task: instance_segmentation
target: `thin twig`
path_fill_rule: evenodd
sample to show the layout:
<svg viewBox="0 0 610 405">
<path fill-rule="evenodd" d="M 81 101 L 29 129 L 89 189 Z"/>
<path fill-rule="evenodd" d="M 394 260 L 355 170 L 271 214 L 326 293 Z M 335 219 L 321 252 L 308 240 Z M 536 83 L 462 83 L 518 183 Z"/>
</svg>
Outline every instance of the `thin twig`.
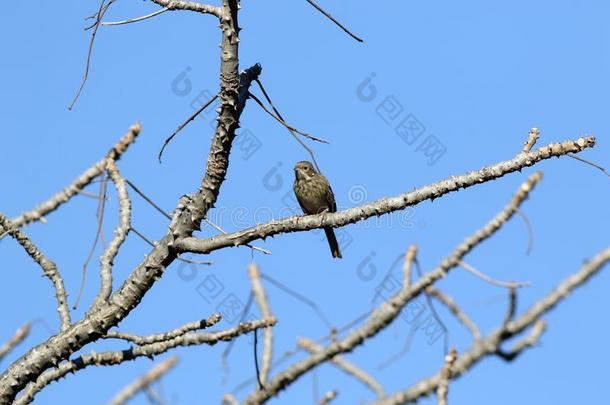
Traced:
<svg viewBox="0 0 610 405">
<path fill-rule="evenodd" d="M 330 330 L 333 327 L 331 323 L 321 310 L 317 304 L 303 295 L 292 289 L 286 285 L 263 273 L 260 274 L 261 278 L 265 279 L 278 288 L 283 291 L 297 299 L 313 309 L 318 316 L 325 324 Z"/>
<path fill-rule="evenodd" d="M 232 394 L 228 393 L 223 396 L 223 400 L 222 405 L 239 405 L 239 403 L 235 397 Z"/>
<path fill-rule="evenodd" d="M 78 190 L 77 193 L 85 197 L 97 200 L 99 200 L 101 199 L 99 195 L 99 194 L 90 193 L 83 190 Z"/>
<path fill-rule="evenodd" d="M 510 282 L 493 279 L 475 268 L 462 260 L 459 264 L 462 268 L 473 274 L 484 281 L 488 283 L 499 287 L 512 289 L 515 288 L 527 287 L 532 284 L 529 282 Z"/>
<path fill-rule="evenodd" d="M 44 276 L 50 280 L 54 287 L 57 304 L 57 311 L 59 315 L 61 323 L 61 331 L 67 330 L 71 324 L 70 314 L 67 302 L 67 293 L 65 289 L 63 279 L 59 272 L 55 263 L 48 259 L 36 245 L 29 239 L 27 235 L 12 225 L 10 221 L 0 212 L 0 227 L 8 231 L 9 235 L 15 239 L 24 249 L 29 256 L 40 266 L 43 271 Z"/>
<path fill-rule="evenodd" d="M 0 347 L 0 361 L 10 352 L 26 338 L 30 334 L 31 330 L 32 322 L 27 322 L 18 329 L 11 338 Z"/>
<path fill-rule="evenodd" d="M 403 288 L 409 288 L 411 283 L 411 269 L 417 253 L 417 247 L 415 244 L 410 246 L 405 255 L 403 263 Z"/>
<path fill-rule="evenodd" d="M 36 221 L 43 221 L 45 216 L 56 210 L 62 205 L 66 203 L 81 190 L 93 182 L 99 176 L 105 172 L 107 157 L 117 161 L 136 140 L 142 128 L 140 124 L 136 123 L 129 128 L 126 134 L 122 136 L 116 144 L 107 152 L 106 156 L 97 162 L 74 180 L 62 190 L 30 210 L 23 213 L 17 217 L 11 219 L 11 223 L 15 226 L 19 228 Z"/>
<path fill-rule="evenodd" d="M 330 361 L 339 368 L 348 374 L 352 376 L 361 382 L 375 393 L 379 399 L 385 396 L 383 388 L 379 382 L 377 382 L 373 376 L 363 370 L 359 367 L 340 356 L 335 356 Z M 311 340 L 304 338 L 300 338 L 298 342 L 299 346 L 305 349 L 311 353 L 317 353 L 324 349 Z"/>
<path fill-rule="evenodd" d="M 77 309 L 79 305 L 84 289 L 86 282 L 88 265 L 92 259 L 103 231 L 103 222 L 107 197 L 107 180 L 106 173 L 102 173 L 102 180 L 100 184 L 99 201 L 96 213 L 96 223 L 97 225 L 94 240 L 85 261 L 82 266 L 81 279 L 79 290 L 72 308 Z"/>
<path fill-rule="evenodd" d="M 472 319 L 457 305 L 453 299 L 448 296 L 432 286 L 431 286 L 426 289 L 427 293 L 432 297 L 436 299 L 449 309 L 460 322 L 470 331 L 473 336 L 474 340 L 477 341 L 481 339 L 481 334 L 479 329 Z"/>
<path fill-rule="evenodd" d="M 533 347 L 538 343 L 541 336 L 547 328 L 547 323 L 544 319 L 539 319 L 534 325 L 531 330 L 529 334 L 523 338 L 517 341 L 513 347 L 508 351 L 504 351 L 500 349 L 495 353 L 505 361 L 511 361 L 518 357 L 525 349 Z"/>
<path fill-rule="evenodd" d="M 239 321 L 240 323 L 244 322 L 249 312 L 253 302 L 253 294 L 254 293 L 250 292 L 246 303 L 241 313 Z M 221 356 L 221 362 L 225 370 L 228 370 L 228 365 L 227 360 L 232 350 L 234 343 L 233 341 L 230 341 L 227 346 L 223 352 Z M 258 373 L 257 375 L 257 382 L 258 380 Z"/>
<path fill-rule="evenodd" d="M 530 152 L 532 148 L 536 143 L 539 138 L 540 134 L 540 130 L 537 128 L 533 128 L 529 131 L 528 135 L 528 139 L 526 141 L 522 150 L 523 153 L 526 153 Z"/>
<path fill-rule="evenodd" d="M 251 287 L 254 298 L 259 308 L 263 318 L 269 318 L 273 316 L 265 290 L 260 278 L 260 271 L 255 263 L 251 263 L 248 267 L 248 272 L 251 282 Z M 269 374 L 273 353 L 273 328 L 266 328 L 263 332 L 263 351 L 261 360 L 260 381 L 263 387 Z"/>
<path fill-rule="evenodd" d="M 95 15 L 95 23 L 89 28 L 93 28 L 88 49 L 86 61 L 85 70 L 82 78 L 81 83 L 68 109 L 72 110 L 80 95 L 83 89 L 88 78 L 91 62 L 93 49 L 95 38 L 103 17 L 109 7 L 115 0 L 109 0 L 106 5 L 106 0 L 102 0 L 98 11 Z"/>
<path fill-rule="evenodd" d="M 141 21 L 154 17 L 163 13 L 169 10 L 166 6 L 164 8 L 143 16 L 126 20 L 110 22 L 101 22 L 102 27 L 103 26 L 114 26 L 127 24 Z"/>
<path fill-rule="evenodd" d="M 258 385 L 257 385 L 259 390 L 260 390 L 264 389 L 264 385 L 262 381 L 261 380 L 261 376 L 259 367 L 257 350 L 258 344 L 258 334 L 256 330 L 253 333 L 254 340 L 253 345 L 253 357 L 255 368 L 255 372 Z"/>
<path fill-rule="evenodd" d="M 305 0 L 326 17 L 329 19 L 355 40 L 359 42 L 363 42 L 363 39 L 362 39 L 351 32 L 344 26 L 327 12 L 311 0 Z"/>
<path fill-rule="evenodd" d="M 217 230 L 223 234 L 229 234 L 224 229 L 217 224 L 216 224 L 208 218 L 206 217 L 205 216 L 204 220 L 207 224 Z M 273 253 L 270 250 L 253 245 L 249 243 L 248 242 L 245 246 L 250 248 L 250 249 L 258 251 L 266 255 L 269 255 Z"/>
<path fill-rule="evenodd" d="M 590 165 L 598 169 L 603 172 L 606 176 L 610 177 L 610 173 L 602 166 L 590 161 L 577 156 L 572 154 L 567 154 L 567 156 L 572 158 L 574 159 Z"/>
<path fill-rule="evenodd" d="M 166 341 L 177 338 L 191 332 L 211 327 L 217 324 L 223 317 L 217 313 L 212 315 L 208 318 L 193 322 L 188 323 L 173 330 L 165 332 L 143 336 L 117 331 L 108 331 L 105 336 L 105 338 L 112 339 L 120 339 L 129 341 L 140 346 L 150 344 Z"/>
<path fill-rule="evenodd" d="M 508 307 L 507 312 L 504 319 L 503 324 L 505 326 L 511 321 L 512 321 L 515 315 L 517 308 L 517 287 L 510 287 L 508 296 Z"/>
<path fill-rule="evenodd" d="M 295 132 L 287 128 L 288 131 L 299 144 L 307 151 L 311 158 L 317 170 L 321 173 L 320 167 L 317 163 L 313 150 L 306 145 Z M 255 81 L 261 90 L 265 98 L 270 105 L 277 116 L 284 121 L 282 116 L 274 105 L 263 85 L 258 77 Z"/>
<path fill-rule="evenodd" d="M 202 112 L 213 102 L 218 98 L 218 94 L 216 94 L 207 102 L 195 111 L 186 121 L 179 125 L 177 129 L 165 140 L 158 154 L 158 160 L 160 164 L 162 160 L 162 155 L 166 147 L 177 134 L 192 121 Z"/>
<path fill-rule="evenodd" d="M 176 259 L 185 263 L 197 265 L 211 265 L 214 263 L 211 261 L 197 261 L 189 259 L 184 258 L 180 256 Z M 132 226 L 130 229 L 139 237 L 149 245 L 154 247 L 155 243 L 149 239 L 143 234 L 135 228 Z"/>
<path fill-rule="evenodd" d="M 429 294 L 428 295 L 427 290 L 424 290 L 424 293 L 426 301 L 434 319 L 440 326 L 443 332 L 443 344 L 444 354 L 447 355 L 449 348 L 449 333 L 448 329 L 436 310 L 435 306 L 433 304 Z M 416 266 L 417 272 L 419 277 L 423 276 L 423 273 L 420 267 L 419 261 L 415 257 L 414 261 Z"/>
<path fill-rule="evenodd" d="M 125 181 L 118 169 L 114 160 L 108 158 L 107 169 L 109 177 L 115 186 L 119 204 L 119 219 L 118 224 L 115 230 L 115 235 L 113 239 L 106 250 L 102 255 L 100 259 L 100 291 L 93 305 L 100 305 L 107 300 L 112 291 L 112 268 L 113 262 L 118 253 L 121 246 L 125 240 L 131 228 L 131 201 L 128 194 Z"/>
<path fill-rule="evenodd" d="M 402 348 L 397 352 L 393 354 L 387 358 L 377 365 L 377 370 L 382 370 L 388 367 L 392 364 L 396 362 L 405 355 L 410 352 L 413 340 L 417 331 L 417 327 L 411 327 L 407 336 L 404 344 Z"/>
<path fill-rule="evenodd" d="M 532 224 L 527 216 L 523 211 L 519 209 L 517 213 L 523 220 L 526 226 L 527 231 L 528 235 L 528 243 L 526 251 L 526 255 L 530 254 L 533 248 L 534 240 L 534 236 Z"/>
<path fill-rule="evenodd" d="M 127 402 L 139 392 L 147 389 L 153 383 L 161 378 L 165 374 L 171 370 L 178 362 L 178 357 L 175 356 L 161 362 L 152 368 L 145 374 L 119 392 L 112 400 L 108 402 L 108 405 L 122 405 Z"/>
<path fill-rule="evenodd" d="M 329 142 L 306 133 L 300 131 L 294 127 L 288 124 L 281 118 L 272 112 L 264 105 L 260 99 L 253 94 L 249 92 L 249 97 L 253 99 L 265 112 L 281 124 L 289 130 L 305 137 L 314 141 L 323 143 L 328 144 Z"/>
<path fill-rule="evenodd" d="M 437 389 L 437 405 L 447 405 L 447 398 L 449 386 L 449 383 L 452 377 L 452 368 L 454 364 L 457 359 L 457 352 L 455 348 L 452 348 L 449 354 L 445 358 L 445 362 L 440 374 L 441 376 Z"/>
<path fill-rule="evenodd" d="M 331 390 L 333 391 L 328 391 L 324 396 L 318 403 L 318 405 L 327 405 L 333 400 L 337 397 L 338 393 L 336 390 Z"/>
<path fill-rule="evenodd" d="M 171 221 L 171 215 L 165 211 L 149 197 L 144 193 L 128 179 L 125 179 L 128 185 L 139 195 L 154 208 L 164 216 Z M 228 233 L 218 225 L 213 222 L 206 217 L 204 220 L 206 223 L 223 234 L 227 234 Z M 249 244 L 244 245 L 250 248 L 250 249 L 259 251 L 265 254 L 272 254 L 272 251 Z"/>
</svg>

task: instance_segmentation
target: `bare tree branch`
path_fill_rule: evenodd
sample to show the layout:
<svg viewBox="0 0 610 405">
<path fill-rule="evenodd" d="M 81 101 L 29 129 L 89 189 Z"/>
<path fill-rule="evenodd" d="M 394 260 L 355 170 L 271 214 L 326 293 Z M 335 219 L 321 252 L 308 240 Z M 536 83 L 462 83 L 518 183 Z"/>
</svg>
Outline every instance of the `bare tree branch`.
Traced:
<svg viewBox="0 0 610 405">
<path fill-rule="evenodd" d="M 286 123 L 283 119 L 279 117 L 268 109 L 262 102 L 259 98 L 250 92 L 249 97 L 251 98 L 269 115 L 289 130 L 289 131 L 294 132 L 307 138 L 318 142 L 328 144 L 329 142 L 306 133 L 300 131 L 294 127 Z"/>
<path fill-rule="evenodd" d="M 192 11 L 204 14 L 210 14 L 220 18 L 223 16 L 223 8 L 196 2 L 175 0 L 151 0 L 158 5 L 168 9 L 169 10 L 179 10 Z"/>
<path fill-rule="evenodd" d="M 187 259 L 183 258 L 184 257 L 177 256 L 176 259 L 177 260 L 185 263 L 197 265 L 204 265 L 209 266 L 213 264 L 213 262 L 211 261 L 199 261 Z M 132 225 L 131 230 L 131 231 L 135 234 L 142 240 L 148 244 L 149 246 L 154 247 L 156 246 L 155 242 L 152 241 L 134 227 Z"/>
<path fill-rule="evenodd" d="M 546 329 L 547 325 L 546 321 L 542 319 L 538 319 L 532 328 L 529 334 L 523 338 L 516 342 L 516 344 L 508 351 L 504 351 L 501 349 L 496 350 L 496 354 L 506 361 L 511 361 L 523 353 L 525 349 L 533 347 L 539 340 L 542 334 Z"/>
<path fill-rule="evenodd" d="M 66 330 L 71 326 L 70 314 L 67 302 L 67 293 L 65 289 L 63 280 L 57 268 L 56 264 L 47 258 L 42 252 L 27 236 L 27 235 L 15 227 L 4 215 L 0 213 L 0 228 L 5 229 L 8 234 L 12 237 L 23 247 L 26 252 L 41 268 L 45 277 L 49 279 L 53 285 L 57 302 L 57 309 L 61 323 L 61 332 Z"/>
<path fill-rule="evenodd" d="M 261 328 L 272 327 L 277 322 L 274 318 L 242 323 L 235 327 L 225 330 L 207 333 L 189 333 L 170 339 L 140 346 L 134 346 L 122 351 L 84 354 L 79 356 L 75 359 L 61 363 L 56 368 L 47 370 L 38 377 L 35 382 L 29 385 L 24 392 L 13 404 L 20 405 L 30 403 L 33 399 L 35 394 L 50 383 L 59 379 L 70 373 L 76 372 L 90 366 L 108 366 L 121 364 L 142 357 L 154 357 L 176 347 L 180 347 L 204 345 L 213 345 L 222 341 L 229 341 L 237 337 Z"/>
<path fill-rule="evenodd" d="M 535 145 L 539 138 L 540 134 L 540 130 L 537 128 L 533 128 L 529 131 L 528 136 L 528 138 L 522 150 L 523 153 L 527 153 L 531 151 L 532 147 Z"/>
<path fill-rule="evenodd" d="M 141 125 L 137 123 L 130 127 L 128 131 L 109 151 L 106 156 L 92 166 L 79 176 L 68 186 L 31 210 L 23 213 L 17 217 L 10 220 L 14 227 L 21 227 L 36 221 L 43 221 L 45 216 L 51 213 L 67 202 L 89 184 L 97 177 L 103 173 L 106 167 L 107 158 L 117 161 L 135 141 L 141 130 Z M 2 228 L 0 228 L 0 234 L 2 234 Z"/>
<path fill-rule="evenodd" d="M 18 345 L 30 334 L 31 328 L 31 322 L 27 322 L 27 323 L 21 326 L 10 339 L 1 346 L 0 347 L 0 361 Z"/>
<path fill-rule="evenodd" d="M 243 72 L 240 77 L 238 70 L 238 35 L 239 29 L 237 21 L 238 0 L 223 0 L 220 27 L 222 31 L 220 80 L 221 78 L 220 104 L 217 128 L 211 145 L 205 173 L 199 190 L 195 193 L 181 198 L 174 212 L 168 232 L 137 267 L 130 274 L 119 289 L 106 302 L 90 311 L 83 319 L 64 332 L 35 347 L 11 365 L 0 377 L 0 403 L 13 401 L 19 392 L 31 382 L 36 380 L 45 370 L 65 359 L 88 343 L 96 340 L 127 316 L 179 254 L 174 247 L 176 239 L 191 236 L 194 231 L 199 229 L 202 220 L 216 201 L 229 164 L 229 154 L 242 111 L 245 105 L 250 84 L 261 72 L 261 65 L 256 65 Z"/>
<path fill-rule="evenodd" d="M 427 200 L 433 200 L 454 191 L 496 179 L 505 175 L 522 169 L 543 160 L 592 147 L 595 143 L 595 138 L 589 137 L 557 144 L 552 144 L 526 154 L 522 153 L 511 160 L 502 162 L 468 173 L 443 180 L 394 197 L 385 198 L 353 208 L 333 213 L 326 212 L 321 214 L 304 216 L 294 216 L 282 220 L 274 221 L 227 235 L 222 235 L 203 240 L 192 237 L 187 237 L 176 242 L 176 246 L 180 251 L 196 253 L 208 253 L 221 248 L 242 245 L 258 239 L 284 233 L 297 232 L 326 227 L 339 227 L 406 208 Z"/>
<path fill-rule="evenodd" d="M 413 263 L 415 260 L 417 252 L 417 245 L 413 245 L 408 248 L 403 263 L 403 288 L 409 288 L 411 283 L 411 279 L 412 267 Z"/>
<path fill-rule="evenodd" d="M 175 136 L 192 121 L 202 112 L 213 102 L 218 98 L 218 93 L 200 107 L 185 121 L 181 124 L 178 127 L 168 138 L 166 138 L 158 154 L 158 160 L 160 164 L 162 161 L 162 156 L 165 149 Z"/>
<path fill-rule="evenodd" d="M 472 319 L 457 305 L 453 299 L 448 296 L 432 286 L 431 286 L 426 289 L 426 291 L 429 295 L 437 300 L 450 310 L 457 319 L 470 331 L 473 336 L 474 340 L 480 340 L 481 336 L 479 329 Z"/>
<path fill-rule="evenodd" d="M 486 282 L 492 285 L 504 288 L 513 289 L 530 286 L 530 282 L 510 282 L 493 279 L 492 277 L 488 276 L 474 267 L 463 261 L 461 261 L 459 266 Z"/>
<path fill-rule="evenodd" d="M 108 331 L 105 336 L 105 338 L 123 339 L 134 343 L 140 346 L 171 340 L 179 337 L 194 331 L 208 328 L 218 323 L 222 318 L 220 314 L 213 314 L 208 319 L 204 319 L 197 321 L 188 323 L 180 327 L 170 331 L 151 335 L 143 336 L 116 331 Z"/>
<path fill-rule="evenodd" d="M 239 403 L 235 397 L 232 394 L 228 393 L 224 395 L 222 403 L 224 405 L 239 405 Z"/>
<path fill-rule="evenodd" d="M 122 405 L 127 402 L 139 392 L 145 390 L 153 383 L 161 378 L 165 374 L 171 370 L 178 362 L 178 357 L 174 356 L 161 362 L 153 367 L 145 374 L 119 392 L 112 400 L 108 402 L 108 405 Z"/>
<path fill-rule="evenodd" d="M 152 18 L 165 12 L 169 10 L 167 7 L 165 7 L 161 9 L 151 13 L 139 17 L 126 20 L 117 21 L 111 22 L 101 22 L 100 26 L 112 26 L 123 25 L 137 22 Z"/>
<path fill-rule="evenodd" d="M 346 360 L 340 356 L 336 356 L 329 360 L 339 368 L 348 374 L 354 377 L 374 392 L 378 398 L 383 398 L 385 395 L 383 388 L 380 383 L 376 381 L 374 377 L 354 364 Z M 311 340 L 304 338 L 300 338 L 298 342 L 299 346 L 307 350 L 311 353 L 316 353 L 321 351 L 324 349 Z"/>
<path fill-rule="evenodd" d="M 504 319 L 503 324 L 504 325 L 508 324 L 514 317 L 516 313 L 517 305 L 517 288 L 515 287 L 511 287 L 509 288 L 508 307 L 507 312 Z"/>
<path fill-rule="evenodd" d="M 441 377 L 437 389 L 437 405 L 447 405 L 447 398 L 449 386 L 449 383 L 453 375 L 452 371 L 453 365 L 457 358 L 457 352 L 454 347 L 445 357 L 445 362 L 443 367 L 441 371 Z"/>
<path fill-rule="evenodd" d="M 79 87 L 68 109 L 72 110 L 80 95 L 88 79 L 91 64 L 93 49 L 97 32 L 104 16 L 109 7 L 115 0 L 109 0 L 106 4 L 106 0 L 102 0 L 99 7 L 98 11 L 94 15 L 95 23 L 89 28 L 93 28 L 88 48 L 86 60 L 85 68 L 81 82 Z"/>
<path fill-rule="evenodd" d="M 109 298 L 112 291 L 112 270 L 113 262 L 128 234 L 131 228 L 131 201 L 128 194 L 126 184 L 124 179 L 121 175 L 113 159 L 107 159 L 107 168 L 108 174 L 114 185 L 117 193 L 119 204 L 119 223 L 115 230 L 115 236 L 100 259 L 100 272 L 101 284 L 100 291 L 93 305 L 98 306 L 101 302 L 105 301 Z"/>
<path fill-rule="evenodd" d="M 276 109 L 260 81 L 261 66 L 257 64 L 239 73 L 239 35 L 238 12 L 241 0 L 221 0 L 218 6 L 183 0 L 151 0 L 162 9 L 140 17 L 107 23 L 101 22 L 114 0 L 98 0 L 99 6 L 93 17 L 92 31 L 83 78 L 70 107 L 76 103 L 88 79 L 96 33 L 101 25 L 122 25 L 150 19 L 168 11 L 183 10 L 212 15 L 218 18 L 222 38 L 220 48 L 220 90 L 215 97 L 198 110 L 167 139 L 159 154 L 179 131 L 216 99 L 220 100 L 215 129 L 198 189 L 181 197 L 170 216 L 120 175 L 116 162 L 140 133 L 140 125 L 136 125 L 100 160 L 64 189 L 33 209 L 11 220 L 0 214 L 0 238 L 11 235 L 39 265 L 54 287 L 61 324 L 60 332 L 33 347 L 0 374 L 0 404 L 25 404 L 32 401 L 37 393 L 52 382 L 90 366 L 118 365 L 144 356 L 152 358 L 175 348 L 198 345 L 213 345 L 224 340 L 230 342 L 222 357 L 224 361 L 235 338 L 254 332 L 254 355 L 258 387 L 244 400 L 247 405 L 265 403 L 322 363 L 331 362 L 368 386 L 378 397 L 372 404 L 403 404 L 436 393 L 439 404 L 446 405 L 450 383 L 486 357 L 496 356 L 510 362 L 538 343 L 546 327 L 543 316 L 610 261 L 610 247 L 601 252 L 523 313 L 517 316 L 517 291 L 524 283 L 497 281 L 464 262 L 465 256 L 494 234 L 517 213 L 522 214 L 519 208 L 542 177 L 540 172 L 534 173 L 521 186 L 507 205 L 491 221 L 460 244 L 434 268 L 425 274 L 419 268 L 416 245 L 412 245 L 405 254 L 402 283 L 398 283 L 398 292 L 371 311 L 339 330 L 330 324 L 314 302 L 260 272 L 254 263 L 248 267 L 252 290 L 238 326 L 219 331 L 205 332 L 200 330 L 219 323 L 220 314 L 164 332 L 141 336 L 112 329 L 128 316 L 175 260 L 190 261 L 179 256 L 184 253 L 209 253 L 219 249 L 244 245 L 264 253 L 270 251 L 250 245 L 252 241 L 279 234 L 305 231 L 326 227 L 340 227 L 407 208 L 480 183 L 494 180 L 552 157 L 568 156 L 596 167 L 610 177 L 603 167 L 574 155 L 595 145 L 595 137 L 584 137 L 532 150 L 540 137 L 540 130 L 532 128 L 520 153 L 512 159 L 418 188 L 414 190 L 335 213 L 290 217 L 230 233 L 208 220 L 209 213 L 215 206 L 228 171 L 231 150 L 247 99 L 251 98 L 284 127 L 308 151 L 319 170 L 314 154 L 298 134 L 320 143 L 325 141 L 299 131 L 288 124 Z M 71 322 L 63 280 L 56 265 L 41 252 L 20 228 L 34 221 L 46 222 L 46 216 L 78 194 L 98 176 L 107 173 L 114 184 L 119 199 L 119 220 L 114 237 L 100 258 L 100 292 L 82 320 Z M 386 396 L 382 387 L 373 377 L 341 357 L 386 329 L 409 303 L 424 293 L 436 320 L 446 329 L 432 305 L 431 297 L 442 303 L 473 335 L 473 343 L 460 357 L 454 348 L 446 357 L 442 369 L 408 388 Z M 297 348 L 287 352 L 273 363 L 273 330 L 275 323 L 263 284 L 262 277 L 312 307 L 331 328 L 330 335 L 315 342 L 303 339 L 298 343 L 311 354 L 278 372 L 273 369 L 303 350 Z M 509 289 L 508 308 L 499 326 L 483 337 L 478 327 L 452 299 L 435 288 L 434 284 L 460 265 L 487 282 Z M 153 242 L 131 227 L 131 203 L 127 190 L 127 184 L 170 220 L 166 233 L 159 241 Z M 117 289 L 113 290 L 113 264 L 131 229 L 153 247 Z M 145 392 L 151 402 L 163 402 L 150 385 L 177 363 L 175 357 L 161 363 L 119 393 L 111 403 L 123 403 L 140 391 Z M 129 346 L 126 350 L 83 353 L 84 346 L 107 339 L 119 339 Z M 29 334 L 29 322 L 0 348 L 0 360 Z M 204 239 L 193 237 L 204 221 L 223 234 Z M 306 1 L 357 41 L 363 41 L 311 0 Z M 260 308 L 262 319 L 243 323 L 254 299 Z M 252 80 L 258 83 L 268 103 L 264 103 L 249 92 Z M 262 369 L 258 367 L 257 340 L 261 327 L 263 331 Z M 337 396 L 337 391 L 329 391 L 319 403 L 327 404 Z M 317 375 L 314 375 L 314 403 L 319 397 Z M 239 403 L 230 393 L 222 400 L 231 405 Z M 103 240 L 102 217 L 98 216 L 98 234 Z M 413 263 L 417 264 L 418 276 L 413 282 L 411 273 Z M 524 215 L 530 238 L 529 251 L 532 239 L 531 225 Z M 502 348 L 513 338 L 516 342 L 507 350 Z M 99 199 L 102 212 L 106 199 L 103 194 Z M 445 354 L 449 347 L 445 333 Z"/>
<path fill-rule="evenodd" d="M 149 197 L 145 194 L 132 182 L 129 179 L 125 178 L 126 183 L 139 195 L 148 203 L 160 213 L 165 217 L 171 221 L 172 217 Z M 227 232 L 221 227 L 210 220 L 207 217 L 203 219 L 208 225 L 222 233 L 227 235 Z M 270 250 L 259 247 L 253 245 L 248 244 L 244 245 L 254 250 L 259 251 L 264 254 L 273 254 Z M 141 234 L 139 234 L 140 237 L 152 246 L 155 244 L 153 243 Z M 179 259 L 178 260 L 193 262 L 186 259 Z M 205 263 L 210 265 L 210 262 Z"/>
<path fill-rule="evenodd" d="M 607 169 L 602 166 L 590 161 L 577 156 L 572 154 L 568 154 L 567 156 L 591 166 L 598 169 L 608 177 L 610 177 L 610 174 Z"/>
<path fill-rule="evenodd" d="M 261 316 L 264 318 L 270 318 L 273 316 L 264 287 L 261 281 L 259 269 L 255 263 L 251 263 L 248 268 L 248 272 L 251 282 L 252 292 L 261 312 Z M 263 332 L 264 336 L 263 343 L 263 349 L 260 374 L 260 383 L 264 385 L 267 379 L 271 365 L 273 353 L 273 328 L 266 328 Z"/>
<path fill-rule="evenodd" d="M 324 396 L 318 403 L 318 405 L 327 405 L 331 402 L 338 396 L 338 392 L 335 390 L 331 390 L 333 391 L 328 391 Z"/>
<path fill-rule="evenodd" d="M 339 27 L 350 36 L 354 39 L 359 42 L 363 42 L 363 39 L 362 39 L 351 32 L 344 26 L 327 12 L 324 10 L 313 1 L 311 0 L 305 0 L 312 6 Z"/>
<path fill-rule="evenodd" d="M 262 404 L 272 397 L 278 394 L 281 390 L 318 365 L 341 353 L 350 351 L 388 326 L 400 313 L 402 309 L 408 302 L 422 293 L 428 287 L 438 280 L 446 276 L 449 271 L 457 266 L 464 256 L 474 248 L 497 232 L 515 213 L 520 204 L 525 200 L 534 187 L 540 180 L 540 173 L 534 173 L 522 184 L 506 207 L 481 229 L 467 239 L 460 245 L 434 269 L 418 279 L 416 283 L 405 289 L 404 281 L 401 289 L 372 313 L 365 324 L 351 333 L 341 340 L 332 343 L 322 350 L 301 361 L 294 364 L 278 374 L 266 384 L 264 391 L 258 391 L 251 393 L 245 401 L 246 405 Z"/>
<path fill-rule="evenodd" d="M 291 135 L 308 153 L 311 157 L 314 164 L 318 172 L 322 172 L 319 167 L 316 160 L 315 155 L 312 149 L 307 146 L 299 137 L 296 132 L 292 131 L 288 126 L 285 126 L 288 131 Z M 256 82 L 261 90 L 265 98 L 269 104 L 272 108 L 276 116 L 284 122 L 284 119 L 278 110 L 275 106 L 260 79 L 257 79 Z"/>
<path fill-rule="evenodd" d="M 104 242 L 103 224 L 104 224 L 105 209 L 107 200 L 107 192 L 108 180 L 105 172 L 103 173 L 100 182 L 100 187 L 98 205 L 96 215 L 97 226 L 95 236 L 86 259 L 82 267 L 81 281 L 78 293 L 73 306 L 74 311 L 78 308 L 86 282 L 87 276 L 87 272 L 89 264 L 94 255 L 100 239 Z"/>
<path fill-rule="evenodd" d="M 490 355 L 499 355 L 505 358 L 513 359 L 520 353 L 534 344 L 544 330 L 545 323 L 537 323 L 541 317 L 552 309 L 568 296 L 572 291 L 582 285 L 601 270 L 610 260 L 610 246 L 598 254 L 585 264 L 575 273 L 566 279 L 547 295 L 535 303 L 525 312 L 515 320 L 498 328 L 485 337 L 480 342 L 476 342 L 458 358 L 453 368 L 454 378 L 459 377 L 484 358 Z M 373 402 L 374 405 L 394 405 L 415 402 L 420 398 L 431 394 L 438 386 L 440 379 L 440 372 L 430 377 L 421 380 L 409 388 L 391 395 L 380 401 Z M 515 345 L 509 355 L 502 356 L 500 347 L 503 342 L 521 333 L 532 325 L 534 326 L 530 335 Z"/>
</svg>

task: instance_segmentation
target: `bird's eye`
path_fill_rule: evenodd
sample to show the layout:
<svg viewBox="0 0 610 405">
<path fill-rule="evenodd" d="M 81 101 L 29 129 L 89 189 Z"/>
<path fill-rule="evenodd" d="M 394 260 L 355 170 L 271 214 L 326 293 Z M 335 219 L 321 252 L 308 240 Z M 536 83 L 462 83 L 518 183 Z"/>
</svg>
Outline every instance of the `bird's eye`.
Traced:
<svg viewBox="0 0 610 405">
<path fill-rule="evenodd" d="M 310 169 L 306 166 L 304 166 L 303 169 L 304 170 L 306 171 Z"/>
</svg>

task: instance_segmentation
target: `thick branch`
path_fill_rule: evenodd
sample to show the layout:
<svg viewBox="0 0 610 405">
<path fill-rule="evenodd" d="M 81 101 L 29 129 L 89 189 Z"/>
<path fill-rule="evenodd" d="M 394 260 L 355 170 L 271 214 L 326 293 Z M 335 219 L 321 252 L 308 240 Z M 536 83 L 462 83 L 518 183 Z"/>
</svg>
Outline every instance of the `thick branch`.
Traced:
<svg viewBox="0 0 610 405">
<path fill-rule="evenodd" d="M 24 394 L 15 401 L 13 405 L 23 405 L 32 401 L 35 394 L 50 383 L 57 380 L 70 373 L 74 373 L 89 366 L 108 366 L 121 364 L 142 357 L 154 357 L 176 347 L 181 347 L 201 345 L 213 345 L 222 341 L 229 341 L 237 337 L 262 328 L 273 327 L 276 322 L 275 318 L 242 323 L 231 329 L 207 333 L 190 333 L 168 340 L 140 346 L 134 346 L 122 351 L 84 354 L 75 359 L 61 363 L 54 369 L 45 372 L 32 384 L 25 390 Z"/>
<path fill-rule="evenodd" d="M 270 236 L 285 233 L 303 231 L 330 226 L 339 227 L 413 206 L 425 200 L 432 200 L 458 190 L 496 179 L 505 175 L 535 164 L 543 160 L 581 151 L 595 145 L 595 138 L 587 137 L 572 141 L 567 141 L 560 144 L 552 144 L 528 153 L 521 153 L 511 160 L 506 161 L 458 176 L 453 176 L 449 178 L 394 197 L 384 198 L 377 201 L 339 212 L 305 216 L 295 216 L 261 225 L 230 234 L 217 236 L 203 240 L 191 237 L 178 241 L 177 248 L 184 252 L 205 253 L 231 246 L 239 246 L 257 239 L 263 239 Z"/>
</svg>

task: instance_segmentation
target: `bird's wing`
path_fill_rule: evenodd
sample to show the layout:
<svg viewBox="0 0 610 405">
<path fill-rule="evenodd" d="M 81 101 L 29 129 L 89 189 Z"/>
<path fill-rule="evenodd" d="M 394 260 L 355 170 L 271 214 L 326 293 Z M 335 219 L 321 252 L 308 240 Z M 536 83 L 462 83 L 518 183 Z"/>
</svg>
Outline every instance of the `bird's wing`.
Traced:
<svg viewBox="0 0 610 405">
<path fill-rule="evenodd" d="M 327 203 L 329 208 L 329 212 L 336 212 L 337 208 L 334 194 L 332 189 L 328 183 L 328 180 L 327 182 L 328 186 L 327 199 Z"/>
</svg>

